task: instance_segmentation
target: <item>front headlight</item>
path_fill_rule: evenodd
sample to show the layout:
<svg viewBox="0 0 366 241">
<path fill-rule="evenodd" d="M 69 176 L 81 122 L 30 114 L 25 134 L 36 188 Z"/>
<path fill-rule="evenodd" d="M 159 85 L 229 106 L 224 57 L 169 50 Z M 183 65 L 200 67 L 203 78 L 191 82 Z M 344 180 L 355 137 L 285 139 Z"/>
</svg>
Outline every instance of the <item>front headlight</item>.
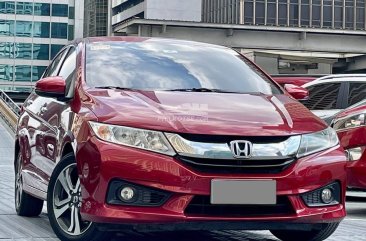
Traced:
<svg viewBox="0 0 366 241">
<path fill-rule="evenodd" d="M 358 127 L 360 126 L 364 126 L 366 123 L 365 113 L 359 113 L 361 114 L 357 114 L 350 117 L 348 116 L 345 118 L 336 119 L 333 124 L 333 128 L 336 130 L 340 130 Z"/>
<path fill-rule="evenodd" d="M 90 125 L 95 134 L 101 139 L 108 142 L 114 143 L 137 148 L 143 149 L 168 155 L 173 156 L 176 154 L 166 138 L 163 133 L 156 131 L 140 129 L 128 127 L 120 126 L 105 124 L 94 122 L 89 122 Z"/>
<path fill-rule="evenodd" d="M 301 157 L 325 150 L 335 146 L 339 144 L 339 140 L 335 131 L 333 128 L 328 127 L 328 128 L 324 130 L 319 132 L 302 135 L 300 147 L 296 156 Z"/>
</svg>

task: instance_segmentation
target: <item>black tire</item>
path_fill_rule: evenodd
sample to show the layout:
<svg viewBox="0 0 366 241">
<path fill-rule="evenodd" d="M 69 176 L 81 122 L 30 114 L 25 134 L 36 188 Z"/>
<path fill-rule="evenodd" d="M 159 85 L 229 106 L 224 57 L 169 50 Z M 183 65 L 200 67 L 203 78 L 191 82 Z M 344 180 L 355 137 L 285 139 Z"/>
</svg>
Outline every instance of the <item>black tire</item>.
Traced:
<svg viewBox="0 0 366 241">
<path fill-rule="evenodd" d="M 326 223 L 324 224 L 318 224 L 314 229 L 310 231 L 278 230 L 270 230 L 270 231 L 274 236 L 283 241 L 294 241 L 292 240 L 301 241 L 321 241 L 326 239 L 333 234 L 339 225 L 339 223 Z"/>
<path fill-rule="evenodd" d="M 74 154 L 67 154 L 60 161 L 55 168 L 51 176 L 47 196 L 47 207 L 49 220 L 53 230 L 59 239 L 63 241 L 98 241 L 102 240 L 105 241 L 109 240 L 112 235 L 111 233 L 102 232 L 98 230 L 95 224 L 81 220 L 80 213 L 76 207 L 81 208 L 72 201 L 66 205 L 62 205 L 69 207 L 65 213 L 63 218 L 63 215 L 56 219 L 55 212 L 61 210 L 61 205 L 62 201 L 59 199 L 60 195 L 68 196 L 65 198 L 69 200 L 69 196 L 65 191 L 65 189 L 60 189 L 62 185 L 60 179 L 68 169 L 72 168 L 69 174 L 71 182 L 76 191 L 78 186 L 77 184 L 78 176 Z M 72 213 L 71 208 L 74 207 L 74 212 L 78 217 L 79 227 L 80 233 L 75 231 L 77 225 L 73 225 L 71 220 Z M 55 203 L 55 195 L 57 195 L 58 200 L 58 204 Z M 65 230 L 72 227 L 73 232 Z M 56 205 L 60 205 L 60 209 L 55 209 Z M 69 222 L 70 226 L 67 225 L 67 219 L 70 219 Z M 72 194 L 77 195 L 76 193 L 81 193 L 78 191 Z M 68 216 L 66 212 L 71 212 Z M 79 205 L 82 203 L 79 200 Z M 71 200 L 75 199 L 71 198 Z"/>
<path fill-rule="evenodd" d="M 23 183 L 21 169 L 22 171 L 22 157 L 20 152 L 18 155 L 17 161 L 15 164 L 15 191 L 14 202 L 17 215 L 27 217 L 35 217 L 40 215 L 42 211 L 43 207 L 44 201 L 35 197 L 34 197 L 27 193 L 23 190 Z"/>
</svg>

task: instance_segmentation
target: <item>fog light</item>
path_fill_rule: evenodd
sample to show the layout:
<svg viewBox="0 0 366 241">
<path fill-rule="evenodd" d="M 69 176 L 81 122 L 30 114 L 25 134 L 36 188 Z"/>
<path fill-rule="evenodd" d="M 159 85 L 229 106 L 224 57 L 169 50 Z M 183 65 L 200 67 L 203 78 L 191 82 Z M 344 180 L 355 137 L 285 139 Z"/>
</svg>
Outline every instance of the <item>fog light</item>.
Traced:
<svg viewBox="0 0 366 241">
<path fill-rule="evenodd" d="M 135 195 L 135 192 L 133 188 L 129 187 L 125 187 L 121 189 L 120 195 L 122 200 L 126 202 L 129 202 L 133 200 Z"/>
<path fill-rule="evenodd" d="M 326 188 L 322 190 L 321 197 L 322 201 L 326 204 L 328 204 L 332 202 L 333 200 L 333 194 L 331 189 L 327 188 Z"/>
</svg>

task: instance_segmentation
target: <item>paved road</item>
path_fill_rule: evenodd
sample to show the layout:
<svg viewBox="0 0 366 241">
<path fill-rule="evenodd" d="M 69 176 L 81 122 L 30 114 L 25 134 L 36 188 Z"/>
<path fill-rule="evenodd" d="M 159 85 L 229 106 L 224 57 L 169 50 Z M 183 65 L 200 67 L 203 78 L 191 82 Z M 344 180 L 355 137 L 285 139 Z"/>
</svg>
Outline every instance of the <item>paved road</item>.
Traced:
<svg viewBox="0 0 366 241">
<path fill-rule="evenodd" d="M 58 240 L 53 233 L 49 225 L 45 209 L 40 217 L 36 218 L 28 218 L 18 217 L 15 213 L 13 202 L 14 198 L 14 189 L 13 187 L 14 175 L 12 163 L 13 157 L 13 138 L 0 121 L 0 241 L 8 240 L 27 241 Z M 115 240 L 138 241 L 178 241 L 189 240 L 194 241 L 198 240 L 207 241 L 242 241 L 261 240 L 268 241 L 277 240 L 267 232 L 260 231 L 256 232 L 252 231 L 248 232 L 240 231 L 224 231 L 222 232 L 196 232 L 193 234 L 188 232 L 151 234 L 145 235 L 135 233 L 126 235 L 120 234 L 115 237 Z M 356 192 L 350 192 L 348 198 L 349 202 L 347 204 L 348 216 L 342 223 L 334 235 L 327 240 L 334 241 L 347 241 L 362 240 L 366 241 L 366 193 Z"/>
</svg>

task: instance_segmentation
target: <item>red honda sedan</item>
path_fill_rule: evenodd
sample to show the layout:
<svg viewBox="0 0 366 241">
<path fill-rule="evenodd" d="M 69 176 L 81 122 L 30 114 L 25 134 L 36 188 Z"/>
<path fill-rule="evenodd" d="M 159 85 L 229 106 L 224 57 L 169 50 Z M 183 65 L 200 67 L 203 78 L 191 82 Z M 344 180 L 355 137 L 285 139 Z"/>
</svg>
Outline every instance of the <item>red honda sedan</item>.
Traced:
<svg viewBox="0 0 366 241">
<path fill-rule="evenodd" d="M 354 188 L 366 189 L 366 151 L 365 153 L 366 147 L 366 99 L 352 106 L 338 114 L 333 121 L 332 125 L 336 130 L 338 134 L 341 144 L 345 148 L 348 155 L 347 172 L 347 183 L 349 187 Z"/>
<path fill-rule="evenodd" d="M 267 75 L 247 59 L 235 51 L 224 47 L 187 41 L 129 37 L 91 38 L 75 42 L 62 49 L 36 84 L 35 89 L 24 104 L 18 125 L 15 154 L 16 186 L 15 204 L 17 213 L 22 216 L 35 216 L 41 213 L 43 202 L 47 201 L 48 215 L 52 227 L 59 238 L 67 241 L 106 240 L 112 231 L 211 230 L 229 229 L 233 230 L 269 230 L 281 240 L 323 240 L 333 233 L 345 215 L 346 157 L 335 132 L 292 97 L 303 98 L 307 96 L 301 87 L 285 86 L 286 93 Z"/>
</svg>

